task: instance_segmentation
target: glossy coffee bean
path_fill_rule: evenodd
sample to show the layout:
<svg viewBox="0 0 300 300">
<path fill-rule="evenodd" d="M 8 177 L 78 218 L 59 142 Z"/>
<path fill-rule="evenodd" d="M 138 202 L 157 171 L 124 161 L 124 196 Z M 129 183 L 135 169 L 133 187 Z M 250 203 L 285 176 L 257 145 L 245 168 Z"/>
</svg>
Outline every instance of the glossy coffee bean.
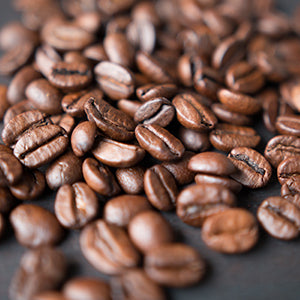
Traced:
<svg viewBox="0 0 300 300">
<path fill-rule="evenodd" d="M 82 51 L 83 56 L 87 58 L 94 63 L 98 63 L 102 61 L 107 61 L 108 59 L 107 55 L 104 50 L 103 46 L 100 44 L 93 44 L 95 45 L 91 45 L 85 48 L 83 52 Z"/>
<path fill-rule="evenodd" d="M 128 115 L 132 118 L 134 118 L 134 116 L 138 109 L 141 107 L 142 103 L 139 101 L 135 101 L 127 99 L 122 99 L 118 101 L 117 105 L 118 109 L 122 111 Z"/>
<path fill-rule="evenodd" d="M 177 91 L 177 87 L 176 85 L 171 83 L 161 84 L 154 84 L 150 83 L 152 84 L 147 84 L 140 87 L 136 89 L 136 94 L 140 100 L 144 102 L 152 100 L 158 98 L 165 98 L 170 99 L 175 95 Z"/>
<path fill-rule="evenodd" d="M 233 209 L 229 209 L 207 218 L 202 227 L 202 238 L 208 247 L 216 251 L 229 254 L 242 253 L 248 251 L 255 246 L 258 240 L 258 225 L 253 215 L 246 210 L 238 208 Z"/>
<path fill-rule="evenodd" d="M 47 210 L 41 207 L 35 205 L 27 204 L 22 204 L 15 208 L 12 212 L 10 216 L 10 221 L 14 229 L 15 235 L 19 243 L 24 246 L 34 248 L 42 246 L 51 245 L 55 245 L 62 239 L 63 235 L 63 230 L 59 223 L 53 214 Z"/>
<path fill-rule="evenodd" d="M 0 152 L 0 187 L 4 187 L 16 184 L 21 180 L 23 173 L 23 169 L 21 164 L 17 158 L 10 152 L 9 152 L 5 150 Z"/>
<path fill-rule="evenodd" d="M 286 240 L 290 240 L 295 238 L 299 235 L 300 219 L 300 209 L 294 204 L 280 197 L 270 197 L 263 201 L 259 208 L 257 212 L 257 217 L 259 221 L 265 230 L 271 235 L 276 238 Z"/>
<path fill-rule="evenodd" d="M 163 244 L 172 243 L 174 238 L 172 229 L 170 225 L 159 213 L 152 211 L 145 211 L 139 213 L 130 220 L 128 227 L 128 233 L 130 238 L 133 243 L 141 252 L 146 253 L 152 249 Z"/>
<path fill-rule="evenodd" d="M 129 268 L 136 267 L 140 258 L 138 252 L 133 246 L 125 230 L 114 225 L 108 224 L 102 220 L 97 220 L 84 228 L 80 236 L 80 242 L 81 250 L 84 256 L 96 269 L 105 274 L 114 275 L 119 274 Z"/>
<path fill-rule="evenodd" d="M 188 129 L 182 126 L 179 130 L 178 136 L 181 141 L 187 150 L 189 150 L 195 152 L 200 152 L 208 150 L 210 148 L 210 144 L 208 136 L 208 133 L 204 132 L 199 132 L 194 130 Z"/>
<path fill-rule="evenodd" d="M 15 198 L 13 197 L 8 188 L 5 188 L 1 187 L 0 190 L 0 213 L 5 214 L 9 213 L 13 208 L 15 206 L 16 202 Z"/>
<path fill-rule="evenodd" d="M 277 119 L 276 124 L 276 128 L 279 133 L 285 135 L 291 135 L 300 137 L 300 117 L 296 115 L 292 116 L 279 116 Z"/>
<path fill-rule="evenodd" d="M 59 115 L 55 115 L 51 117 L 50 118 L 53 123 L 54 124 L 58 125 L 64 129 L 69 136 L 70 136 L 76 124 L 75 123 L 75 119 L 71 116 L 67 114 L 61 114 Z"/>
<path fill-rule="evenodd" d="M 282 185 L 286 183 L 291 186 L 291 182 L 300 180 L 300 164 L 299 160 L 292 157 L 289 157 L 284 160 L 278 165 L 277 172 L 277 176 L 280 183 Z"/>
<path fill-rule="evenodd" d="M 113 174 L 108 167 L 95 160 L 96 159 L 88 158 L 83 162 L 82 169 L 83 177 L 90 188 L 91 188 L 96 192 L 101 195 L 110 197 L 119 194 L 121 190 Z"/>
<path fill-rule="evenodd" d="M 238 182 L 247 187 L 255 189 L 263 187 L 267 185 L 271 177 L 272 169 L 270 165 L 266 159 L 258 152 L 250 148 L 242 147 L 232 149 L 228 156 L 237 169 L 235 173 L 229 175 Z"/>
<path fill-rule="evenodd" d="M 186 188 L 181 192 L 177 198 L 177 204 L 176 206 L 177 214 L 182 221 L 189 225 L 194 226 L 201 226 L 205 220 L 211 216 L 230 208 L 234 206 L 236 202 L 236 198 L 232 192 L 228 189 L 218 184 L 197 184 Z"/>
<path fill-rule="evenodd" d="M 168 244 L 159 246 L 150 250 L 145 257 L 145 270 L 147 274 L 151 279 L 159 284 L 175 287 L 184 287 L 193 285 L 199 282 L 203 277 L 205 273 L 205 263 L 195 249 L 189 246 L 182 244 L 176 243 L 174 244 Z"/>
<path fill-rule="evenodd" d="M 8 101 L 7 94 L 8 91 L 7 86 L 4 85 L 0 85 L 0 120 L 1 122 L 6 112 L 10 105 Z"/>
<path fill-rule="evenodd" d="M 99 207 L 98 200 L 96 195 L 87 184 L 82 182 L 79 182 L 72 185 L 64 185 L 60 187 L 56 195 L 54 206 L 55 214 L 59 221 L 63 226 L 68 228 L 77 229 L 81 228 L 95 218 L 98 212 Z"/>
<path fill-rule="evenodd" d="M 49 290 L 58 288 L 64 279 L 66 275 L 67 268 L 65 258 L 62 252 L 51 247 L 40 247 L 40 248 L 28 251 L 23 256 L 21 260 L 20 265 L 11 282 L 9 289 L 9 295 L 11 299 L 22 300 L 31 300 L 36 295 Z"/>
</svg>

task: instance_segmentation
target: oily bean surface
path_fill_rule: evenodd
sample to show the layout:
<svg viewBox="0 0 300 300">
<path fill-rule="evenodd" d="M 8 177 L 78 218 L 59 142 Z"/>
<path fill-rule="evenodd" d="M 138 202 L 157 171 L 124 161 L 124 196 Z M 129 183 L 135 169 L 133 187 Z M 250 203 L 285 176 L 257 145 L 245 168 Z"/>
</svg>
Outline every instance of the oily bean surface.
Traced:
<svg viewBox="0 0 300 300">
<path fill-rule="evenodd" d="M 288 182 L 289 182 L 290 185 L 292 181 L 299 181 L 300 179 L 300 161 L 297 159 L 290 157 L 281 162 L 278 167 L 277 170 L 277 174 L 278 180 L 280 183 L 282 185 Z"/>
<path fill-rule="evenodd" d="M 288 115 L 290 116 L 279 116 L 277 119 L 276 124 L 276 128 L 279 133 L 283 135 L 291 135 L 300 137 L 300 117 L 297 115 L 291 116 L 293 115 Z"/>
</svg>

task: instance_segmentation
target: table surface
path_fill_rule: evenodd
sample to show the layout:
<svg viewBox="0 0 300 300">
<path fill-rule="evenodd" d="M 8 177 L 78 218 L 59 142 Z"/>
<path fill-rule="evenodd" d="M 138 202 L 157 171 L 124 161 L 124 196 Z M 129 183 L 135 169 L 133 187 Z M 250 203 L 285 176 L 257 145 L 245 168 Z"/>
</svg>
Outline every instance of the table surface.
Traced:
<svg viewBox="0 0 300 300">
<path fill-rule="evenodd" d="M 172 289 L 167 291 L 171 299 L 181 300 L 186 299 L 224 300 L 241 299 L 245 300 L 249 299 L 283 299 L 287 300 L 300 299 L 300 246 L 299 239 L 291 242 L 285 242 L 274 239 L 261 230 L 260 239 L 258 245 L 248 253 L 240 255 L 225 255 L 209 250 L 201 240 L 199 229 L 190 227 L 179 221 L 175 213 L 164 213 L 166 217 L 174 228 L 179 240 L 195 247 L 207 262 L 208 270 L 206 277 L 199 285 L 186 289 Z M 19 260 L 26 249 L 19 245 L 11 232 L 0 243 L 0 300 L 8 300 L 7 291 L 11 279 L 18 266 Z M 86 262 L 81 253 L 78 240 L 79 232 L 74 231 L 68 233 L 63 243 L 59 246 L 66 255 L 70 267 L 69 276 L 89 276 L 106 278 Z M 247 208 L 254 213 L 261 202 L 267 197 L 280 194 L 280 187 L 274 173 L 271 182 L 265 189 L 253 190 L 244 189 L 238 196 L 239 206 Z M 18 14 L 13 11 L 9 0 L 0 0 L 0 27 L 9 21 L 19 19 Z M 54 193 L 49 193 L 34 203 L 53 211 Z M 291 13 L 299 0 L 278 1 L 278 7 L 284 11 Z M 272 137 L 259 123 L 256 130 L 262 135 L 262 141 L 259 150 L 263 151 L 267 141 Z M 8 82 L 4 79 L 0 78 L 1 83 Z"/>
</svg>

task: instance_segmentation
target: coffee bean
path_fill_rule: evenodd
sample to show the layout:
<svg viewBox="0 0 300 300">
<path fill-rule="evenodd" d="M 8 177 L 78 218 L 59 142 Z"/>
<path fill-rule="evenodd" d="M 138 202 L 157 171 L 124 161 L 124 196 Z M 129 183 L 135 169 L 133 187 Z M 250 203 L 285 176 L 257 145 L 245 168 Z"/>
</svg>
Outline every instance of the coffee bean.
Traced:
<svg viewBox="0 0 300 300">
<path fill-rule="evenodd" d="M 114 2 L 112 3 L 108 0 L 99 0 L 98 7 L 101 8 L 101 11 L 110 16 L 114 15 L 123 11 L 127 11 L 132 5 L 135 2 L 132 0 L 125 0 L 121 2 Z"/>
<path fill-rule="evenodd" d="M 278 179 L 281 185 L 282 185 L 289 182 L 289 186 L 291 183 L 291 181 L 300 181 L 300 161 L 297 159 L 293 157 L 288 157 L 279 164 L 277 169 L 277 173 Z"/>
<path fill-rule="evenodd" d="M 173 232 L 170 225 L 159 213 L 152 211 L 145 211 L 139 213 L 131 219 L 128 226 L 128 230 L 129 236 L 134 245 L 138 248 L 141 252 L 146 253 L 152 249 L 163 244 L 165 244 L 173 242 Z"/>
<path fill-rule="evenodd" d="M 27 204 L 22 204 L 15 208 L 12 212 L 10 216 L 10 221 L 14 229 L 15 235 L 19 243 L 24 246 L 34 248 L 46 245 L 55 245 L 62 239 L 63 235 L 63 230 L 59 223 L 53 214 L 47 210 L 41 207 L 35 205 Z"/>
<path fill-rule="evenodd" d="M 289 21 L 286 17 L 280 14 L 270 13 L 266 15 L 263 15 L 262 17 L 257 24 L 257 28 L 259 32 L 268 36 L 275 38 L 277 38 L 289 33 L 290 32 L 290 28 Z"/>
<path fill-rule="evenodd" d="M 160 286 L 150 279 L 146 273 L 141 269 L 132 269 L 117 277 L 113 277 L 111 281 L 112 293 L 112 300 L 123 300 L 127 299 L 134 300 L 142 299 L 147 300 L 165 300 L 166 298 L 164 292 Z"/>
<path fill-rule="evenodd" d="M 266 185 L 269 181 L 272 173 L 272 169 L 270 165 L 266 159 L 262 155 L 256 151 L 250 148 L 242 147 L 232 149 L 228 156 L 237 169 L 238 171 L 230 175 L 234 179 L 245 186 L 253 189 L 262 187 Z"/>
<path fill-rule="evenodd" d="M 134 76 L 130 70 L 118 64 L 111 62 L 107 61 L 104 61 L 97 64 L 94 70 L 96 77 L 96 79 L 99 85 L 101 90 L 106 94 L 113 100 L 118 100 L 129 97 L 133 94 L 134 90 L 135 81 Z"/>
<path fill-rule="evenodd" d="M 97 126 L 100 130 L 102 132 L 110 138 L 120 141 L 127 141 L 133 139 L 134 135 L 135 124 L 131 118 L 123 112 L 115 108 L 105 101 L 103 100 L 97 100 L 91 97 L 85 104 L 84 108 L 87 116 L 89 120 L 95 122 Z"/>
<path fill-rule="evenodd" d="M 297 115 L 293 115 L 295 116 L 279 116 L 277 119 L 276 124 L 276 128 L 279 133 L 285 135 L 291 135 L 300 137 L 300 117 Z"/>
<path fill-rule="evenodd" d="M 63 292 L 64 296 L 68 299 L 73 300 L 111 300 L 110 293 L 110 288 L 108 284 L 100 279 L 96 278 L 82 277 L 78 277 L 69 281 L 64 285 Z"/>
<path fill-rule="evenodd" d="M 72 135 L 71 134 L 76 124 L 75 125 L 75 121 L 73 117 L 67 114 L 62 114 L 58 115 L 55 115 L 50 117 L 50 118 L 53 123 L 54 124 L 58 125 L 64 129 L 68 135 Z"/>
<path fill-rule="evenodd" d="M 255 148 L 259 143 L 261 139 L 257 132 L 253 129 L 249 127 L 245 127 L 227 124 L 218 124 L 214 130 L 209 134 L 209 139 L 211 143 L 216 149 L 227 152 L 236 147 L 248 147 Z"/>
<path fill-rule="evenodd" d="M 84 57 L 82 53 L 78 51 L 69 51 L 65 53 L 63 57 L 64 62 L 68 64 L 73 64 L 73 63 L 77 64 L 81 64 L 85 65 L 85 69 L 90 69 L 90 68 L 92 65 L 89 60 L 85 57 Z"/>
<path fill-rule="evenodd" d="M 155 158 L 162 161 L 168 161 L 181 158 L 183 156 L 185 149 L 181 142 L 167 130 L 157 125 L 153 124 L 154 125 L 148 124 L 138 125 L 135 130 L 136 139 L 137 139 L 141 147 L 151 154 Z"/>
<path fill-rule="evenodd" d="M 66 184 L 72 184 L 81 180 L 82 176 L 81 167 L 82 167 L 82 163 L 81 159 L 74 155 L 73 151 L 69 151 L 62 156 L 57 159 L 47 168 L 46 173 L 46 180 L 48 185 L 50 189 L 55 190 L 62 186 Z"/>
<path fill-rule="evenodd" d="M 122 99 L 118 101 L 117 105 L 118 109 L 122 111 L 128 115 L 133 119 L 135 114 L 141 106 L 143 104 L 139 101 L 135 101 L 127 99 Z"/>
<path fill-rule="evenodd" d="M 160 210 L 167 211 L 172 209 L 175 207 L 176 199 L 178 193 L 178 189 L 175 180 L 173 176 L 167 169 L 160 165 L 155 165 L 149 169 L 145 172 L 144 181 L 144 186 L 145 192 L 151 204 L 155 207 Z"/>
<path fill-rule="evenodd" d="M 62 293 L 53 291 L 46 291 L 48 292 L 44 292 L 37 294 L 39 295 L 34 296 L 33 300 L 66 300 L 68 299 L 64 297 Z"/>
<path fill-rule="evenodd" d="M 144 211 L 151 210 L 151 206 L 147 199 L 143 196 L 129 195 L 122 195 L 109 200 L 106 204 L 104 208 L 104 218 L 106 222 L 122 227 L 126 227 L 133 218 L 138 214 Z"/>
<path fill-rule="evenodd" d="M 236 202 L 236 198 L 232 192 L 228 189 L 218 184 L 197 184 L 186 188 L 181 192 L 177 198 L 177 204 L 176 208 L 178 217 L 185 223 L 192 226 L 201 227 L 204 221 L 211 216 L 230 208 L 234 206 Z"/>
<path fill-rule="evenodd" d="M 127 26 L 130 24 L 131 19 L 129 16 L 125 15 L 120 15 L 122 16 L 117 16 L 109 20 L 109 21 L 106 26 L 106 34 L 119 33 L 125 33 L 126 31 Z"/>
<path fill-rule="evenodd" d="M 181 141 L 187 150 L 189 150 L 195 152 L 200 152 L 208 150 L 210 148 L 210 144 L 208 136 L 208 135 L 209 134 L 200 132 L 190 129 L 188 129 L 183 126 L 179 128 L 179 131 L 178 136 Z"/>
<path fill-rule="evenodd" d="M 127 144 L 104 138 L 98 140 L 94 145 L 92 152 L 96 159 L 105 164 L 112 167 L 120 168 L 133 167 L 143 159 L 145 155 L 145 150 L 138 146 L 131 144 Z"/>
<path fill-rule="evenodd" d="M 16 203 L 16 201 L 10 192 L 8 188 L 6 188 L 0 187 L 0 213 L 2 214 L 6 214 L 10 212 L 15 205 Z"/>
<path fill-rule="evenodd" d="M 120 168 L 116 170 L 116 177 L 120 185 L 125 192 L 125 193 L 130 194 L 139 194 L 143 192 L 144 190 L 144 175 L 145 171 L 143 167 L 139 166 L 135 166 L 137 167 L 125 168 Z"/>
<path fill-rule="evenodd" d="M 10 105 L 8 101 L 7 94 L 7 90 L 8 92 L 7 86 L 3 85 L 0 85 L 0 120 L 1 122 L 6 112 Z"/>
<path fill-rule="evenodd" d="M 168 244 L 159 246 L 150 250 L 145 257 L 145 270 L 148 276 L 154 281 L 163 285 L 175 287 L 184 287 L 193 285 L 199 282 L 203 277 L 205 273 L 205 263 L 195 249 L 187 245 L 176 243 L 178 244 Z"/>
<path fill-rule="evenodd" d="M 9 295 L 11 299 L 22 300 L 31 300 L 36 295 L 49 290 L 58 288 L 64 279 L 66 274 L 66 262 L 63 253 L 51 247 L 40 247 L 40 248 L 28 251 L 22 257 L 19 268 L 16 272 L 11 282 L 9 289 Z"/>
<path fill-rule="evenodd" d="M 158 98 L 164 98 L 162 97 L 169 99 L 173 97 L 176 93 L 177 91 L 177 87 L 176 85 L 171 83 L 159 84 L 154 84 L 150 83 L 152 84 L 147 84 L 140 87 L 136 89 L 136 94 L 140 100 L 144 102 L 152 100 Z"/>
<path fill-rule="evenodd" d="M 124 229 L 121 228 L 114 225 L 108 224 L 102 220 L 97 220 L 84 228 L 80 236 L 80 244 L 83 255 L 96 269 L 105 274 L 111 275 L 115 275 L 125 271 L 128 268 L 136 267 L 140 259 L 138 252 L 135 249 L 130 241 L 128 236 Z"/>
<path fill-rule="evenodd" d="M 82 53 L 84 56 L 94 63 L 98 63 L 102 61 L 107 61 L 108 59 L 107 55 L 102 45 L 98 44 L 94 44 L 96 45 L 91 45 L 84 49 L 84 50 Z"/>
<path fill-rule="evenodd" d="M 300 89 L 299 90 L 300 82 L 298 79 L 292 79 L 292 80 L 285 82 L 280 85 L 280 92 L 285 102 L 289 105 L 295 110 L 299 112 L 300 111 L 300 107 L 298 99 L 299 99 L 299 95 Z"/>
<path fill-rule="evenodd" d="M 286 240 L 290 240 L 295 238 L 299 235 L 300 221 L 300 210 L 297 206 L 290 202 L 280 197 L 270 197 L 263 201 L 258 209 L 257 213 L 257 217 L 259 221 L 265 230 L 271 235 L 276 238 Z"/>
<path fill-rule="evenodd" d="M 92 191 L 88 185 L 82 182 L 79 182 L 72 185 L 67 184 L 60 187 L 56 195 L 54 206 L 55 214 L 59 221 L 63 226 L 68 228 L 77 229 L 81 228 L 95 218 L 98 212 L 99 205 L 98 204 L 98 200 L 96 194 Z"/>
<path fill-rule="evenodd" d="M 0 187 L 4 187 L 13 185 L 18 183 L 21 179 L 23 174 L 23 170 L 22 166 L 16 157 L 11 153 L 7 151 L 2 150 L 0 153 Z"/>
</svg>

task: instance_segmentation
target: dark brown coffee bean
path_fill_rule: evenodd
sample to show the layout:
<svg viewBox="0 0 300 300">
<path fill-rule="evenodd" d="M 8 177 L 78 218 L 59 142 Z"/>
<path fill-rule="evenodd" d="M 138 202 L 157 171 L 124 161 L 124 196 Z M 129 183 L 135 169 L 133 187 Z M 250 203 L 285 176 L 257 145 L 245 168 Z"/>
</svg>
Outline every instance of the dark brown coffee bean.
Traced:
<svg viewBox="0 0 300 300">
<path fill-rule="evenodd" d="M 229 175 L 238 182 L 245 186 L 253 189 L 263 187 L 268 184 L 272 173 L 272 169 L 270 165 L 266 159 L 261 154 L 254 150 L 250 148 L 244 147 L 239 147 L 232 149 L 228 156 L 237 169 L 235 173 Z"/>
<path fill-rule="evenodd" d="M 131 140 L 134 136 L 135 123 L 133 121 L 128 115 L 121 111 L 115 108 L 105 101 L 101 99 L 97 100 L 94 98 L 90 98 L 85 104 L 85 111 L 89 121 L 95 122 L 97 126 L 100 130 L 102 132 L 110 138 L 120 141 L 126 141 Z"/>
<path fill-rule="evenodd" d="M 227 152 L 236 147 L 251 147 L 255 148 L 259 143 L 261 139 L 257 132 L 253 129 L 249 127 L 245 127 L 227 124 L 218 124 L 214 130 L 210 133 L 209 138 L 210 142 L 216 149 Z"/>
<path fill-rule="evenodd" d="M 21 200 L 32 200 L 37 198 L 42 195 L 45 189 L 46 185 L 45 177 L 43 173 L 37 170 L 32 170 L 34 171 L 30 171 L 24 172 L 24 173 L 20 181 L 16 184 L 12 186 L 10 186 L 10 190 L 13 196 L 18 199 Z"/>
<path fill-rule="evenodd" d="M 54 245 L 61 241 L 63 234 L 63 230 L 59 223 L 53 214 L 47 210 L 41 207 L 35 205 L 27 204 L 22 204 L 15 208 L 10 215 L 10 221 L 14 229 L 15 235 L 19 243 L 24 246 L 34 248 L 46 245 Z"/>
<path fill-rule="evenodd" d="M 87 184 L 82 182 L 79 182 L 72 185 L 67 184 L 60 187 L 56 195 L 54 206 L 56 216 L 59 222 L 65 227 L 74 229 L 78 229 L 84 226 L 96 217 L 99 208 L 97 196 L 90 188 Z"/>
<path fill-rule="evenodd" d="M 145 261 L 145 270 L 147 274 L 151 279 L 160 284 L 173 287 L 184 287 L 193 285 L 199 282 L 203 277 L 205 273 L 205 263 L 195 249 L 189 246 L 177 243 L 173 244 L 162 245 L 152 249 L 146 254 Z"/>
<path fill-rule="evenodd" d="M 84 277 L 78 277 L 69 281 L 65 284 L 63 289 L 63 293 L 66 298 L 70 300 L 83 300 L 81 299 L 90 300 L 111 300 L 110 293 L 110 288 L 108 284 L 100 279 L 96 278 Z"/>
<path fill-rule="evenodd" d="M 233 112 L 240 113 L 246 115 L 252 115 L 258 113 L 261 109 L 261 104 L 259 101 L 252 97 L 248 96 L 244 94 L 233 92 L 225 89 L 221 89 L 218 93 L 218 97 L 221 103 L 223 103 L 227 108 Z"/>
<path fill-rule="evenodd" d="M 43 112 L 50 114 L 59 114 L 61 111 L 61 105 L 62 95 L 59 90 L 52 86 L 50 84 L 47 80 L 43 79 L 39 79 L 30 83 L 27 87 L 25 93 L 27 97 L 33 104 L 36 108 Z"/>
<path fill-rule="evenodd" d="M 103 165 L 94 159 L 88 157 L 84 162 L 82 166 L 82 170 L 83 176 L 86 182 L 89 186 L 91 188 L 96 192 L 101 195 L 110 197 L 119 194 L 121 190 L 117 182 L 116 181 L 114 176 L 107 166 Z"/>
<path fill-rule="evenodd" d="M 2 214 L 6 214 L 10 212 L 15 205 L 16 203 L 16 201 L 10 192 L 8 188 L 5 188 L 1 187 L 0 190 L 0 213 Z"/>
<path fill-rule="evenodd" d="M 64 279 L 67 271 L 65 258 L 62 252 L 50 247 L 40 247 L 40 248 L 28 251 L 23 256 L 21 260 L 19 269 L 16 272 L 11 282 L 9 289 L 9 295 L 11 299 L 22 300 L 32 300 L 34 296 L 45 291 L 58 288 Z"/>
<path fill-rule="evenodd" d="M 232 163 L 225 155 L 219 153 L 211 152 L 204 152 L 196 155 L 191 158 L 188 164 L 188 169 L 194 172 L 223 176 L 226 176 L 231 174 L 235 172 L 236 170 L 235 166 Z"/>
<path fill-rule="evenodd" d="M 177 95 L 173 100 L 172 103 L 175 107 L 178 121 L 185 127 L 190 129 L 197 130 L 209 130 L 214 128 L 217 122 L 217 119 L 211 110 L 207 107 L 198 102 L 196 98 L 191 95 L 187 94 Z"/>
<path fill-rule="evenodd" d="M 82 156 L 89 151 L 90 151 L 93 146 L 96 137 L 97 127 L 95 123 L 89 121 L 85 121 L 76 126 L 72 133 L 71 139 L 71 143 L 72 149 L 75 155 L 80 157 L 81 156 Z"/>
<path fill-rule="evenodd" d="M 141 106 L 143 104 L 139 101 L 135 101 L 127 99 L 122 99 L 118 101 L 117 105 L 118 109 L 122 111 L 128 115 L 133 119 L 135 114 Z"/>
<path fill-rule="evenodd" d="M 112 140 L 103 138 L 105 139 L 99 139 L 95 144 L 92 152 L 96 159 L 105 164 L 112 167 L 120 168 L 131 167 L 135 165 L 143 159 L 145 155 L 145 150 L 140 147 L 135 145 L 122 143 Z"/>
<path fill-rule="evenodd" d="M 277 119 L 276 124 L 276 128 L 280 134 L 287 135 L 291 135 L 300 137 L 300 117 L 297 115 L 291 116 L 293 115 L 288 115 L 290 116 L 279 116 Z"/>
<path fill-rule="evenodd" d="M 134 116 L 134 121 L 138 123 L 149 124 L 156 124 L 162 127 L 164 127 L 168 126 L 174 117 L 175 115 L 175 110 L 171 103 L 168 99 L 164 98 L 156 98 L 145 103 L 138 109 Z"/>
<path fill-rule="evenodd" d="M 278 179 L 281 185 L 285 184 L 286 183 L 291 186 L 291 182 L 296 181 L 300 181 L 300 160 L 294 157 L 288 157 L 279 164 L 277 169 L 277 173 Z"/>
<path fill-rule="evenodd" d="M 231 208 L 207 218 L 202 227 L 202 239 L 208 247 L 216 251 L 229 254 L 243 253 L 254 247 L 258 240 L 258 225 L 253 215 L 244 209 L 236 208 Z"/>
<path fill-rule="evenodd" d="M 134 76 L 130 70 L 118 64 L 111 62 L 107 61 L 104 61 L 97 64 L 94 70 L 96 77 L 96 79 L 99 85 L 101 90 L 106 94 L 113 100 L 119 100 L 124 98 L 128 98 L 132 95 L 134 91 L 134 87 L 135 83 Z"/>
<path fill-rule="evenodd" d="M 112 292 L 112 299 L 115 300 L 126 300 L 124 299 L 137 300 L 141 299 L 148 300 L 166 300 L 166 297 L 161 287 L 149 278 L 147 274 L 141 269 L 132 269 L 121 275 L 117 277 L 112 278 L 111 282 Z"/>
<path fill-rule="evenodd" d="M 148 152 L 155 158 L 162 161 L 168 161 L 181 158 L 183 156 L 185 149 L 181 142 L 167 130 L 157 125 L 147 125 L 137 125 L 135 132 L 136 138 L 143 149 L 144 149 Z"/>
<path fill-rule="evenodd" d="M 139 254 L 133 246 L 125 230 L 112 224 L 108 224 L 102 220 L 97 220 L 84 228 L 80 236 L 80 242 L 81 250 L 84 256 L 96 269 L 105 274 L 114 275 L 119 274 L 129 268 L 136 267 L 139 262 L 140 258 Z"/>
<path fill-rule="evenodd" d="M 143 167 L 139 166 L 135 166 L 137 167 L 125 168 L 120 168 L 116 170 L 116 177 L 121 187 L 124 191 L 125 193 L 130 194 L 139 194 L 143 192 L 144 190 L 144 175 L 145 171 Z"/>
<path fill-rule="evenodd" d="M 34 296 L 32 300 L 67 300 L 62 293 L 53 291 L 48 291 L 40 293 L 38 295 Z"/>
<path fill-rule="evenodd" d="M 92 79 L 92 73 L 88 65 L 80 62 L 74 62 L 70 63 L 66 62 L 59 62 L 54 64 L 48 77 L 49 82 L 57 88 L 64 90 L 65 92 L 76 91 L 83 89 L 91 83 Z"/>
<path fill-rule="evenodd" d="M 149 101 L 157 98 L 161 98 L 164 97 L 168 99 L 172 98 L 176 93 L 177 91 L 177 87 L 176 85 L 171 83 L 161 84 L 154 84 L 150 83 L 152 84 L 147 84 L 140 87 L 136 89 L 136 94 L 141 101 L 146 102 L 144 101 Z"/>
<path fill-rule="evenodd" d="M 180 127 L 178 135 L 179 138 L 187 150 L 189 150 L 195 152 L 200 152 L 208 150 L 210 148 L 210 144 L 209 140 L 208 133 L 204 133 L 185 128 L 186 127 Z"/>
<path fill-rule="evenodd" d="M 7 86 L 3 85 L 0 85 L 0 120 L 1 122 L 7 110 L 10 106 L 9 101 L 8 103 L 7 92 L 8 91 Z"/>
<path fill-rule="evenodd" d="M 76 156 L 74 154 L 71 150 L 62 156 L 57 159 L 47 168 L 46 173 L 46 180 L 49 188 L 55 190 L 62 186 L 66 184 L 72 184 L 81 180 L 82 178 L 82 160 Z"/>
<path fill-rule="evenodd" d="M 300 221 L 300 210 L 297 206 L 290 202 L 280 197 L 270 197 L 263 201 L 258 209 L 257 213 L 257 217 L 259 221 L 265 230 L 271 235 L 276 238 L 286 240 L 290 240 L 295 238 L 299 235 Z"/>
<path fill-rule="evenodd" d="M 167 169 L 160 165 L 155 165 L 149 169 L 145 172 L 144 181 L 144 186 L 145 192 L 151 204 L 155 207 L 160 210 L 167 211 L 172 209 L 175 207 L 176 199 L 178 192 L 176 182 L 173 176 Z"/>
<path fill-rule="evenodd" d="M 148 199 L 142 196 L 130 195 L 122 195 L 109 200 L 106 204 L 104 208 L 104 218 L 106 222 L 122 227 L 126 227 L 133 218 L 138 214 L 144 211 L 147 211 L 152 209 Z"/>
<path fill-rule="evenodd" d="M 76 124 L 75 125 L 75 121 L 73 117 L 67 114 L 61 114 L 59 115 L 55 115 L 50 117 L 50 118 L 53 123 L 54 124 L 58 125 L 64 129 L 69 136 L 70 136 Z"/>
<path fill-rule="evenodd" d="M 141 252 L 146 253 L 152 249 L 163 244 L 172 243 L 174 238 L 172 229 L 170 225 L 158 212 L 150 211 L 145 211 L 139 213 L 130 220 L 128 227 L 128 233 L 130 238 L 133 243 Z"/>
<path fill-rule="evenodd" d="M 23 174 L 23 170 L 22 166 L 16 157 L 11 153 L 7 151 L 2 150 L 0 153 L 0 187 L 4 187 L 13 185 L 18 183 L 21 179 Z"/>
<path fill-rule="evenodd" d="M 276 167 L 280 164 L 280 162 L 289 157 L 294 157 L 296 160 L 300 155 L 300 137 L 285 135 L 287 136 L 281 135 L 283 136 L 277 136 L 271 139 L 268 143 L 265 149 L 264 155 L 273 166 Z"/>
<path fill-rule="evenodd" d="M 230 208 L 234 206 L 236 202 L 236 198 L 234 194 L 228 189 L 218 184 L 198 184 L 186 188 L 181 192 L 177 198 L 177 204 L 176 208 L 178 217 L 185 223 L 189 225 L 194 226 L 201 227 L 204 221 L 211 216 Z"/>
</svg>

